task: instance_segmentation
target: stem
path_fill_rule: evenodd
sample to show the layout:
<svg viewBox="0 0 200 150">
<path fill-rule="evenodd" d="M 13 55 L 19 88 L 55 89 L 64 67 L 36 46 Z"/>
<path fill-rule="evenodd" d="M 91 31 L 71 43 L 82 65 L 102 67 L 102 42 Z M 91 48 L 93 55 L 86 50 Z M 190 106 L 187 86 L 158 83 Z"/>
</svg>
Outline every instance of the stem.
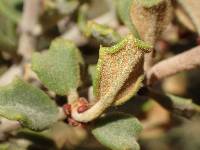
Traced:
<svg viewBox="0 0 200 150">
<path fill-rule="evenodd" d="M 25 61 L 29 61 L 31 58 L 33 50 L 36 48 L 36 32 L 35 34 L 36 25 L 38 24 L 41 2 L 40 0 L 24 0 L 24 6 L 23 10 L 22 19 L 20 25 L 20 30 L 21 34 L 20 35 L 19 42 L 18 53 L 22 55 L 25 60 Z"/>
<path fill-rule="evenodd" d="M 123 69 L 122 71 L 121 69 L 121 73 L 125 75 L 117 77 L 115 82 L 113 82 L 113 86 L 111 88 L 107 93 L 106 95 L 101 98 L 100 99 L 98 102 L 89 109 L 82 113 L 78 113 L 77 110 L 79 106 L 75 103 L 72 107 L 72 118 L 76 120 L 76 121 L 83 122 L 88 122 L 93 120 L 100 116 L 106 109 L 112 105 L 115 100 L 115 97 L 118 92 L 121 88 L 126 80 L 129 76 L 131 72 L 130 69 L 131 71 L 130 67 L 134 66 L 134 63 L 136 62 L 131 62 L 133 63 Z"/>
<path fill-rule="evenodd" d="M 196 46 L 198 47 L 192 48 L 192 49 L 182 53 L 175 56 L 162 61 L 153 66 L 147 73 L 147 84 L 152 84 L 159 80 L 161 80 L 167 77 L 183 71 L 191 70 L 196 68 L 200 67 L 200 57 L 199 59 L 200 53 L 200 46 Z"/>
<path fill-rule="evenodd" d="M 68 102 L 69 104 L 73 104 L 74 102 L 78 100 L 79 96 L 76 89 L 72 89 L 74 90 L 71 90 L 67 96 Z"/>
<path fill-rule="evenodd" d="M 178 97 L 173 95 L 167 94 L 166 95 L 156 91 L 152 89 L 149 89 L 149 91 L 148 96 L 152 98 L 165 108 L 171 112 L 173 112 L 187 118 L 191 118 L 196 115 L 199 115 L 200 113 L 200 106 L 197 105 L 193 103 L 191 99 L 189 99 Z"/>
<path fill-rule="evenodd" d="M 3 133 L 12 131 L 17 129 L 21 127 L 20 123 L 17 121 L 9 120 L 5 118 L 1 118 L 0 123 L 0 132 Z"/>
</svg>

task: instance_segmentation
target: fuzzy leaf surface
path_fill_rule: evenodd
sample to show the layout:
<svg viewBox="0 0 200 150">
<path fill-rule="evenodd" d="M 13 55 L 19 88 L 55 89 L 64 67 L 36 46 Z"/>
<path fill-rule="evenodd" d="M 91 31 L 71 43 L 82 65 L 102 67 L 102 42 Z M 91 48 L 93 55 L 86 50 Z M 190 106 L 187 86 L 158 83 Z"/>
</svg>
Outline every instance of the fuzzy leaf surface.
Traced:
<svg viewBox="0 0 200 150">
<path fill-rule="evenodd" d="M 36 52 L 33 56 L 32 61 L 32 68 L 34 72 L 35 72 L 46 87 L 60 95 L 65 95 L 67 94 L 71 91 L 75 90 L 81 85 L 80 68 L 80 64 L 83 64 L 83 60 L 80 52 L 78 48 L 71 42 L 67 40 L 63 39 L 57 39 L 52 42 L 52 43 L 49 50 L 41 54 Z"/>
<path fill-rule="evenodd" d="M 34 130 L 42 130 L 48 127 L 54 123 L 55 122 L 56 122 L 58 110 L 55 103 L 42 91 L 39 89 L 30 85 L 22 80 L 17 78 L 10 84 L 4 87 L 0 87 L 0 115 L 11 120 L 15 120 L 20 121 L 23 126 Z"/>
<path fill-rule="evenodd" d="M 103 117 L 96 121 L 94 129 L 92 131 L 93 135 L 97 138 L 100 143 L 106 146 L 111 149 L 116 150 L 139 150 L 140 148 L 136 140 L 136 139 L 142 130 L 142 127 L 139 121 L 134 117 L 130 115 L 122 113 L 114 113 L 107 116 Z"/>
</svg>

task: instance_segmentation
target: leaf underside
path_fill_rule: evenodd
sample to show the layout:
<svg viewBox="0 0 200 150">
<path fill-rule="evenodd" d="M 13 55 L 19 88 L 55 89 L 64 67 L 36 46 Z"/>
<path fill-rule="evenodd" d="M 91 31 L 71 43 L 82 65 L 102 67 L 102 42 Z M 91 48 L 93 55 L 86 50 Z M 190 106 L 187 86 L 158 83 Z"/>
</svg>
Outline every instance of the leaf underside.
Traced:
<svg viewBox="0 0 200 150">
<path fill-rule="evenodd" d="M 141 41 L 137 40 L 131 35 L 127 37 L 118 44 L 112 47 L 107 48 L 103 47 L 100 48 L 100 54 L 97 66 L 96 77 L 94 84 L 94 91 L 97 98 L 99 100 L 105 95 L 107 94 L 112 87 L 113 89 L 113 83 L 121 82 L 116 79 L 118 79 L 123 80 L 124 84 L 123 85 L 117 93 L 115 97 L 115 105 L 117 105 L 121 104 L 132 97 L 138 90 L 141 86 L 142 81 L 143 77 L 142 78 L 143 72 L 143 56 L 145 52 L 145 50 L 150 49 L 150 46 L 149 46 Z M 128 68 L 128 75 L 127 72 L 123 72 L 124 68 Z"/>
</svg>

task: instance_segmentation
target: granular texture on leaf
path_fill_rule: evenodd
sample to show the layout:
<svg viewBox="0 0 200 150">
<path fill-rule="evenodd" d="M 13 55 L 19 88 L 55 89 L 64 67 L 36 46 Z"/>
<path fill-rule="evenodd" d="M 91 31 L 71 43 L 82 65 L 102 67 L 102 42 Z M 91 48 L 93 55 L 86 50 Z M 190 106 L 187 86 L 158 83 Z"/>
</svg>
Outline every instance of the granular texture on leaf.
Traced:
<svg viewBox="0 0 200 150">
<path fill-rule="evenodd" d="M 155 42 L 159 37 L 162 32 L 165 28 L 170 22 L 172 17 L 172 11 L 171 0 L 133 0 L 131 7 L 130 13 L 132 21 L 136 29 L 139 34 L 141 39 L 152 44 L 156 43 Z"/>
<path fill-rule="evenodd" d="M 88 28 L 87 32 L 88 36 L 90 36 L 96 39 L 103 45 L 106 46 L 111 46 L 115 44 L 120 41 L 121 37 L 120 36 L 116 31 L 109 27 L 105 25 L 98 24 L 92 21 L 88 21 L 87 26 L 87 30 Z"/>
<path fill-rule="evenodd" d="M 0 115 L 4 117 L 12 120 L 16 120 L 20 121 L 23 126 L 32 129 L 37 130 L 41 130 L 46 128 L 53 124 L 55 122 L 56 122 L 58 110 L 56 105 L 44 92 L 37 88 L 32 86 L 25 82 L 20 79 L 15 79 L 12 83 L 4 87 L 0 87 Z"/>
<path fill-rule="evenodd" d="M 36 53 L 33 55 L 32 62 L 32 67 L 33 71 L 35 71 L 42 82 L 46 87 L 60 95 L 65 95 L 72 91 L 76 90 L 80 85 L 81 84 L 80 73 L 80 65 L 83 64 L 83 60 L 81 54 L 76 46 L 71 42 L 67 40 L 61 39 L 57 39 L 52 42 L 52 43 L 49 50 L 42 54 Z"/>
<path fill-rule="evenodd" d="M 97 66 L 96 81 L 95 79 L 94 90 L 95 94 L 98 100 L 101 100 L 108 92 L 112 91 L 109 90 L 115 88 L 114 84 L 123 82 L 123 86 L 122 86 L 119 91 L 118 86 L 112 92 L 117 93 L 115 97 L 115 104 L 118 105 L 126 101 L 127 100 L 136 93 L 141 86 L 143 71 L 143 59 L 144 53 L 150 50 L 151 46 L 141 41 L 136 39 L 131 35 L 130 35 L 116 45 L 112 47 L 101 47 L 100 49 L 100 53 L 99 60 Z"/>
</svg>

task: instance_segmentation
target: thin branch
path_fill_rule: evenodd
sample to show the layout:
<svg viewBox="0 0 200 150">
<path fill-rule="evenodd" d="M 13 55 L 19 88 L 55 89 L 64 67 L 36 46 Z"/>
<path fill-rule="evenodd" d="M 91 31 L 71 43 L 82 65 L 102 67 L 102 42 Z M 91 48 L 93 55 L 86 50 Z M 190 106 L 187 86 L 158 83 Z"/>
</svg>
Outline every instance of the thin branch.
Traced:
<svg viewBox="0 0 200 150">
<path fill-rule="evenodd" d="M 192 48 L 192 49 L 182 53 L 175 56 L 162 61 L 153 66 L 147 73 L 147 82 L 148 84 L 152 84 L 159 80 L 161 80 L 167 77 L 183 71 L 191 70 L 196 68 L 200 67 L 200 46 L 196 46 L 198 47 Z"/>
<path fill-rule="evenodd" d="M 4 133 L 12 131 L 17 129 L 21 127 L 20 123 L 17 121 L 9 120 L 5 118 L 1 118 L 0 123 L 0 133 Z"/>
<path fill-rule="evenodd" d="M 19 40 L 18 53 L 23 56 L 23 57 L 25 61 L 30 60 L 33 50 L 35 50 L 36 46 L 36 35 L 37 35 L 36 31 L 36 27 L 38 23 L 39 16 L 41 3 L 41 0 L 24 0 L 24 5 L 22 18 L 21 22 L 19 26 L 20 30 L 20 36 Z"/>
<path fill-rule="evenodd" d="M 23 67 L 20 65 L 15 65 L 11 66 L 2 76 L 1 74 L 0 81 L 0 86 L 4 86 L 12 82 L 13 79 L 17 76 L 22 76 L 23 72 Z"/>
<path fill-rule="evenodd" d="M 149 91 L 148 96 L 152 98 L 156 101 L 162 106 L 171 112 L 182 116 L 187 118 L 191 118 L 198 115 L 199 117 L 200 113 L 200 106 L 193 103 L 191 99 L 189 99 L 183 98 L 168 94 L 169 95 L 161 94 L 161 93 L 156 91 L 152 89 L 149 89 Z"/>
</svg>

